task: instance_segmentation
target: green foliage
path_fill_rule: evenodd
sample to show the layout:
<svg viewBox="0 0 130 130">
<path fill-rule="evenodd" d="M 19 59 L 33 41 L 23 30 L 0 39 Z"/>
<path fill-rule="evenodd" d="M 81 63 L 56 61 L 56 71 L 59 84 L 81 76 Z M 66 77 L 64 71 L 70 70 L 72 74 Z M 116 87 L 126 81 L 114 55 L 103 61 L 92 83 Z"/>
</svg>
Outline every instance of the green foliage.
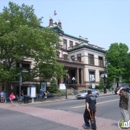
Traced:
<svg viewBox="0 0 130 130">
<path fill-rule="evenodd" d="M 50 82 L 50 86 L 48 91 L 51 93 L 57 93 L 59 88 L 58 89 L 58 85 L 55 79 L 56 78 L 52 78 Z"/>
<path fill-rule="evenodd" d="M 99 84 L 98 89 L 103 89 L 104 87 L 104 82 L 102 78 L 100 78 L 100 80 Z M 97 88 L 97 87 L 96 86 L 96 88 Z"/>
<path fill-rule="evenodd" d="M 3 12 L 0 13 L 0 66 L 0 82 L 10 82 L 16 80 L 18 76 L 19 68 L 16 67 L 16 64 L 22 61 L 27 61 L 31 59 L 33 60 L 33 64 L 30 65 L 35 66 L 35 67 L 30 69 L 28 74 L 23 74 L 23 79 L 26 80 L 31 80 L 36 77 L 41 76 L 45 79 L 46 79 L 50 78 L 54 76 L 59 78 L 60 77 L 65 73 L 63 69 L 63 65 L 58 64 L 56 60 L 56 49 L 57 51 L 56 45 L 59 41 L 59 39 L 56 33 L 48 28 L 43 28 L 39 26 L 42 22 L 42 18 L 37 18 L 37 17 L 34 12 L 33 6 L 28 6 L 24 4 L 20 6 L 12 2 L 9 2 L 9 7 L 4 7 Z M 49 67 L 52 66 L 51 68 Z"/>
<path fill-rule="evenodd" d="M 129 65 L 127 64 L 128 62 L 128 50 L 129 50 L 126 44 L 121 43 L 117 44 L 119 43 L 112 43 L 110 47 L 106 54 L 107 66 L 107 73 L 109 78 L 108 79 L 107 78 L 108 82 L 112 82 L 114 78 L 115 80 L 116 78 L 116 82 L 119 83 L 119 80 L 122 75 L 123 77 L 124 78 L 125 78 L 126 72 L 127 69 L 128 71 L 128 67 L 126 68 L 125 66 Z"/>
<path fill-rule="evenodd" d="M 122 74 L 122 78 L 124 83 L 130 83 L 130 54 L 129 52 L 125 61 L 124 59 L 124 73 Z"/>
</svg>

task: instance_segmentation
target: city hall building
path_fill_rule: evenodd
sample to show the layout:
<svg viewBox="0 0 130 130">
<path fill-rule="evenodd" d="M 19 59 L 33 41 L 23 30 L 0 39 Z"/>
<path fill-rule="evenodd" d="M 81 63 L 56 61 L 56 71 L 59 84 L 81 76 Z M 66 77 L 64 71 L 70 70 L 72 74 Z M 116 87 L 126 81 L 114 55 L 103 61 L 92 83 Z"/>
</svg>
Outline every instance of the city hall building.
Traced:
<svg viewBox="0 0 130 130">
<path fill-rule="evenodd" d="M 73 36 L 64 32 L 62 29 L 62 23 L 59 21 L 57 24 L 56 22 L 54 23 L 52 18 L 50 18 L 48 27 L 53 30 L 55 30 L 59 37 L 60 41 L 60 46 L 58 51 L 57 52 L 57 61 L 60 63 L 64 65 L 64 69 L 68 70 L 68 86 L 73 87 L 75 84 L 75 88 L 79 90 L 86 88 L 87 88 L 93 84 L 95 86 L 99 84 L 101 76 L 101 74 L 103 74 L 105 70 L 105 56 L 106 50 L 105 52 L 104 48 L 100 47 L 97 46 L 89 43 L 87 38 L 84 38 L 80 36 L 78 37 Z M 65 78 L 63 78 L 58 80 L 58 84 L 65 83 Z"/>
</svg>

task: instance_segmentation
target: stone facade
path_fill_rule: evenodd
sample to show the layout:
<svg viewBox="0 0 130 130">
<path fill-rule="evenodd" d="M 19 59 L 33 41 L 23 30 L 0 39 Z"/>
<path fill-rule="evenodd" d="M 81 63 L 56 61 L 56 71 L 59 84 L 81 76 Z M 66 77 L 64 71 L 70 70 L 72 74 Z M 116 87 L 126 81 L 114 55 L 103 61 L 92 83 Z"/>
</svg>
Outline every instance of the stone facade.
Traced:
<svg viewBox="0 0 130 130">
<path fill-rule="evenodd" d="M 87 88 L 93 84 L 95 85 L 95 86 L 99 84 L 102 72 L 103 73 L 104 73 L 105 67 L 105 55 L 106 51 L 102 48 L 95 45 L 89 43 L 88 39 L 86 38 L 80 37 L 82 36 L 77 37 L 67 34 L 62 30 L 62 24 L 60 21 L 60 25 L 55 23 L 51 23 L 53 22 L 52 17 L 49 21 L 49 25 L 48 27 L 53 30 L 55 30 L 58 35 L 60 40 L 62 41 L 58 44 L 60 44 L 60 48 L 57 52 L 57 61 L 65 66 L 63 68 L 68 70 L 69 77 L 68 86 L 72 87 L 76 86 L 74 87 L 79 90 L 85 88 Z M 65 79 L 61 79 L 57 82 L 60 84 L 65 82 Z M 74 82 L 72 79 L 74 76 L 76 80 Z"/>
</svg>

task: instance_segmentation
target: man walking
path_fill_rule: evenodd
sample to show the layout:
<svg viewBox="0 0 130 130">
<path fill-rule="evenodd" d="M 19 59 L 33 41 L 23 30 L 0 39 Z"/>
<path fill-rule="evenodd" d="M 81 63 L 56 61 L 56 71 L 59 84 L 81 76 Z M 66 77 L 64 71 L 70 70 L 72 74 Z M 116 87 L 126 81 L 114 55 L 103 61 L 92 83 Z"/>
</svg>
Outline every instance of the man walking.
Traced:
<svg viewBox="0 0 130 130">
<path fill-rule="evenodd" d="M 90 124 L 91 122 L 91 126 L 92 130 L 96 130 L 96 126 L 95 113 L 97 111 L 96 106 L 96 97 L 92 96 L 92 93 L 89 89 L 88 91 L 88 95 L 86 97 L 86 106 L 84 114 L 84 118 L 85 124 L 84 129 L 89 129 L 90 128 Z"/>
<path fill-rule="evenodd" d="M 130 121 L 129 120 L 129 116 L 128 107 L 129 97 L 127 93 L 125 88 L 121 87 L 117 92 L 118 95 L 119 93 L 120 98 L 119 105 L 121 113 L 122 119 L 126 122 Z"/>
</svg>

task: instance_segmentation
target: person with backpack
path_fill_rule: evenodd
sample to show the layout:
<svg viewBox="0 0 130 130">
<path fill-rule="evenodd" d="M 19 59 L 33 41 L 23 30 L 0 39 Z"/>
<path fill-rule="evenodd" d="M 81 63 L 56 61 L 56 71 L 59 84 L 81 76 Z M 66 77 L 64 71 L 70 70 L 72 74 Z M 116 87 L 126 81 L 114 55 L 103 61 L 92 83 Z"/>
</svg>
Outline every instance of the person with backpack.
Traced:
<svg viewBox="0 0 130 130">
<path fill-rule="evenodd" d="M 89 129 L 90 127 L 90 123 L 91 125 L 92 130 L 96 130 L 96 123 L 95 114 L 97 110 L 96 105 L 96 97 L 92 95 L 92 94 L 91 90 L 88 90 L 88 95 L 86 97 L 85 107 L 86 105 L 85 109 L 84 114 L 84 123 L 85 121 L 84 129 Z"/>
</svg>

